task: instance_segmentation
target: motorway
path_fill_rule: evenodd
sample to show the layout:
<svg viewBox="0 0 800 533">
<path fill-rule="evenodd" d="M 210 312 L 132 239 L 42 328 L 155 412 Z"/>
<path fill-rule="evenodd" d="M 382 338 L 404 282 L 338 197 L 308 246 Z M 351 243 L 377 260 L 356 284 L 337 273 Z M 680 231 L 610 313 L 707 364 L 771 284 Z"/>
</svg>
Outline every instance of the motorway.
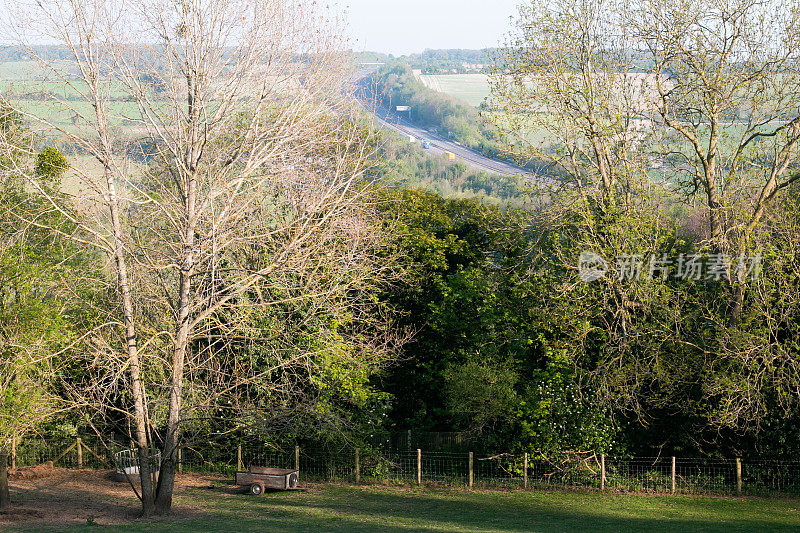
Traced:
<svg viewBox="0 0 800 533">
<path fill-rule="evenodd" d="M 430 151 L 436 154 L 452 153 L 460 160 L 472 168 L 502 175 L 523 175 L 527 172 L 520 167 L 503 161 L 495 160 L 435 133 L 424 129 L 398 116 L 389 110 L 365 99 L 359 99 L 358 103 L 380 124 L 399 133 L 404 137 L 413 136 L 420 144 L 425 140 L 430 142 Z M 362 90 L 364 87 L 364 78 L 360 83 Z"/>
</svg>

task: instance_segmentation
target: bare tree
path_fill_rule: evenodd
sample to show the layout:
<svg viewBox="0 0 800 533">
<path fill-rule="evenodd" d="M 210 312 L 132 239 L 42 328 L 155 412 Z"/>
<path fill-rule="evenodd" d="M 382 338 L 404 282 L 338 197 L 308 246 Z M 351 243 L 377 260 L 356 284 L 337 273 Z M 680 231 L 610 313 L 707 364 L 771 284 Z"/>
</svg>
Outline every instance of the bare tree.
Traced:
<svg viewBox="0 0 800 533">
<path fill-rule="evenodd" d="M 95 362 L 106 376 L 102 383 L 113 383 L 116 373 L 127 369 L 133 431 L 140 458 L 141 496 L 144 515 L 170 511 L 181 425 L 188 413 L 209 412 L 219 396 L 254 385 L 269 386 L 277 370 L 304 368 L 313 374 L 313 350 L 287 352 L 277 348 L 272 368 L 233 367 L 220 361 L 220 337 L 253 338 L 246 320 L 256 308 L 265 313 L 287 303 L 314 302 L 335 315 L 372 316 L 371 326 L 353 335 L 349 358 L 358 367 L 378 365 L 394 347 L 383 316 L 368 313 L 370 289 L 391 271 L 391 262 L 378 257 L 383 245 L 381 222 L 370 207 L 371 190 L 363 182 L 376 145 L 356 122 L 346 94 L 350 66 L 334 15 L 320 10 L 314 2 L 192 0 L 128 2 L 46 0 L 34 6 L 18 3 L 17 19 L 26 25 L 22 39 L 37 31 L 68 48 L 72 61 L 54 63 L 28 49 L 69 91 L 69 98 L 53 96 L 52 105 L 62 105 L 79 117 L 73 128 L 18 106 L 32 120 L 68 140 L 78 152 L 90 154 L 101 164 L 102 177 L 78 168 L 79 187 L 69 203 L 52 202 L 81 228 L 82 238 L 108 254 L 120 302 L 116 324 L 123 329 L 125 351 L 119 358 L 114 338 L 98 337 Z M 153 486 L 149 466 L 150 448 L 161 447 L 158 482 Z"/>
<path fill-rule="evenodd" d="M 509 139 L 511 152 L 523 160 L 533 158 L 549 162 L 552 174 L 566 176 L 571 184 L 597 190 L 607 199 L 617 191 L 631 188 L 630 180 L 641 177 L 640 161 L 636 156 L 647 133 L 653 104 L 647 76 L 635 71 L 636 65 L 630 50 L 631 41 L 625 30 L 622 5 L 612 0 L 561 0 L 554 3 L 526 3 L 521 6 L 518 19 L 505 47 L 501 48 L 494 59 L 491 81 L 491 108 L 503 111 L 491 116 L 496 127 Z"/>
<path fill-rule="evenodd" d="M 717 252 L 735 257 L 752 252 L 750 245 L 770 202 L 800 176 L 791 170 L 798 162 L 800 135 L 798 50 L 800 26 L 797 3 L 754 0 L 716 1 L 679 1 L 645 0 L 633 4 L 628 21 L 653 77 L 658 100 L 658 118 L 666 128 L 661 151 L 683 177 L 684 188 L 690 195 L 701 194 L 706 205 L 711 247 Z M 740 313 L 746 285 L 730 270 L 729 279 L 736 288 L 732 307 L 734 315 Z"/>
<path fill-rule="evenodd" d="M 603 260 L 608 275 L 590 287 L 572 278 L 554 286 L 557 305 L 569 307 L 573 301 L 593 302 L 570 312 L 585 314 L 585 326 L 570 330 L 563 347 L 575 362 L 582 381 L 592 381 L 608 401 L 614 400 L 619 407 L 637 410 L 642 392 L 657 378 L 658 354 L 652 347 L 674 335 L 671 325 L 660 315 L 674 303 L 660 297 L 657 287 L 627 283 L 617 257 L 661 257 L 658 247 L 669 241 L 670 223 L 663 214 L 664 189 L 649 179 L 646 145 L 653 132 L 657 98 L 652 86 L 652 75 L 642 72 L 625 17 L 627 6 L 614 0 L 559 0 L 555 2 L 527 2 L 522 5 L 507 44 L 496 53 L 491 80 L 493 121 L 510 142 L 509 149 L 520 159 L 545 161 L 552 176 L 563 180 L 567 186 L 554 197 L 553 205 L 540 213 L 538 223 L 545 236 L 562 235 L 568 245 L 548 250 L 543 261 L 567 272 L 576 270 L 583 251 Z M 609 350 L 600 350 L 590 369 L 579 366 L 596 327 L 608 334 Z M 541 254 L 539 242 L 534 244 L 531 254 Z M 635 373 L 628 365 L 638 365 Z"/>
</svg>

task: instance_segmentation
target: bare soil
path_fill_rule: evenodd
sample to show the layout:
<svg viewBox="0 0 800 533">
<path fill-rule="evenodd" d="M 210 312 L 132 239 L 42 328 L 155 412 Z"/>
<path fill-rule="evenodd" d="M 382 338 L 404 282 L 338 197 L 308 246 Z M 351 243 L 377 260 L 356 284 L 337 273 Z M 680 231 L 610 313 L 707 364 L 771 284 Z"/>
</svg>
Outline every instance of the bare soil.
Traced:
<svg viewBox="0 0 800 533">
<path fill-rule="evenodd" d="M 13 468 L 8 470 L 8 478 L 10 481 L 19 480 L 27 480 L 36 479 L 55 476 L 54 475 L 63 469 L 54 467 L 52 460 L 38 465 L 29 467 Z"/>
<path fill-rule="evenodd" d="M 10 509 L 0 512 L 0 532 L 8 527 L 31 528 L 46 526 L 63 526 L 93 523 L 100 525 L 115 525 L 139 520 L 140 503 L 129 484 L 113 481 L 109 470 L 69 469 L 56 468 L 46 464 L 14 471 L 10 481 L 12 504 Z M 208 487 L 223 480 L 219 477 L 190 474 L 176 475 L 176 497 L 190 487 Z M 198 510 L 174 505 L 171 520 L 198 518 Z"/>
</svg>

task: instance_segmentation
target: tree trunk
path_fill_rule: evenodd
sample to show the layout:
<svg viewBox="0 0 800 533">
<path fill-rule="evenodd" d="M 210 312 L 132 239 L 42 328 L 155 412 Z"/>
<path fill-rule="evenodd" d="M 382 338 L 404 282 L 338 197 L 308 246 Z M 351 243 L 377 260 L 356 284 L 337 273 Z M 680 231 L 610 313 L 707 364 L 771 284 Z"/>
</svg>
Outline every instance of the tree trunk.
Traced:
<svg viewBox="0 0 800 533">
<path fill-rule="evenodd" d="M 182 384 L 190 331 L 191 285 L 194 268 L 194 261 L 196 201 L 196 179 L 193 175 L 188 179 L 186 199 L 186 218 L 187 224 L 184 230 L 184 250 L 179 278 L 178 293 L 178 309 L 172 365 L 172 377 L 168 418 L 155 504 L 155 512 L 160 515 L 167 515 L 171 510 L 174 481 L 177 468 L 177 457 L 182 401 Z M 189 156 L 188 167 L 194 172 L 197 145 L 193 143 Z M 197 138 L 193 135 L 194 130 L 190 121 L 190 138 Z M 191 98 L 189 109 L 193 110 Z"/>
<path fill-rule="evenodd" d="M 177 469 L 177 455 L 182 402 L 182 384 L 190 330 L 189 326 L 191 303 L 190 296 L 192 277 L 195 265 L 194 260 L 195 233 L 196 229 L 197 167 L 202 151 L 200 109 L 197 98 L 199 89 L 196 70 L 192 64 L 186 64 L 187 97 L 187 118 L 186 131 L 188 146 L 184 162 L 187 173 L 184 199 L 185 219 L 186 224 L 183 228 L 183 247 L 178 288 L 178 305 L 174 347 L 172 361 L 172 375 L 168 419 L 155 502 L 155 512 L 160 515 L 167 515 L 171 510 L 175 476 Z"/>
<path fill-rule="evenodd" d="M 181 271 L 179 286 L 180 290 L 180 304 L 173 356 L 172 383 L 170 394 L 170 403 L 166 434 L 162 454 L 162 458 L 155 504 L 155 512 L 159 515 L 170 514 L 177 462 L 177 455 L 182 397 L 182 382 L 186 353 L 188 346 L 189 322 L 189 295 L 191 275 L 191 267 Z"/>
<path fill-rule="evenodd" d="M 143 516 L 151 516 L 154 511 L 154 495 L 150 464 L 150 447 L 148 442 L 144 395 L 140 373 L 140 364 L 134 318 L 134 311 L 122 239 L 123 231 L 116 194 L 116 188 L 111 170 L 107 165 L 105 170 L 109 197 L 108 203 L 114 240 L 114 258 L 117 271 L 118 283 L 121 294 L 126 340 L 126 353 L 129 363 L 130 375 L 134 405 L 134 418 L 135 440 L 139 461 L 139 475 L 141 482 L 141 490 L 142 512 Z"/>
<path fill-rule="evenodd" d="M 709 220 L 712 245 L 715 253 L 725 253 L 725 235 L 722 208 L 717 195 L 709 191 L 708 196 Z"/>
<path fill-rule="evenodd" d="M 708 150 L 704 166 L 705 172 L 707 203 L 709 211 L 709 220 L 711 232 L 712 245 L 715 253 L 720 254 L 726 253 L 726 235 L 724 223 L 723 203 L 722 199 L 723 193 L 716 166 L 717 160 L 717 148 L 719 140 L 719 113 L 713 110 L 710 117 L 711 130 Z M 712 109 L 716 111 L 716 105 L 712 105 Z M 728 273 L 728 281 L 730 281 L 730 273 Z"/>
<path fill-rule="evenodd" d="M 8 482 L 8 456 L 6 448 L 3 444 L 0 448 L 0 510 L 4 510 L 10 508 L 10 496 Z"/>
</svg>

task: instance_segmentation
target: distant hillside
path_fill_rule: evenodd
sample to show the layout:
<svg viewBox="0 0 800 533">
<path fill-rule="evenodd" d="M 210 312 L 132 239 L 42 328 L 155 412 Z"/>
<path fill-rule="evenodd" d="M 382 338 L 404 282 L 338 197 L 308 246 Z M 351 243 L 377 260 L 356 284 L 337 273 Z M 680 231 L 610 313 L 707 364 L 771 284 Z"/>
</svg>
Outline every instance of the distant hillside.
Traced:
<svg viewBox="0 0 800 533">
<path fill-rule="evenodd" d="M 41 58 L 53 60 L 58 59 L 68 59 L 72 57 L 72 54 L 65 46 L 42 45 L 31 47 Z M 20 46 L 14 46 L 0 45 L 0 62 L 5 62 L 26 61 L 32 59 L 26 49 Z"/>
</svg>

